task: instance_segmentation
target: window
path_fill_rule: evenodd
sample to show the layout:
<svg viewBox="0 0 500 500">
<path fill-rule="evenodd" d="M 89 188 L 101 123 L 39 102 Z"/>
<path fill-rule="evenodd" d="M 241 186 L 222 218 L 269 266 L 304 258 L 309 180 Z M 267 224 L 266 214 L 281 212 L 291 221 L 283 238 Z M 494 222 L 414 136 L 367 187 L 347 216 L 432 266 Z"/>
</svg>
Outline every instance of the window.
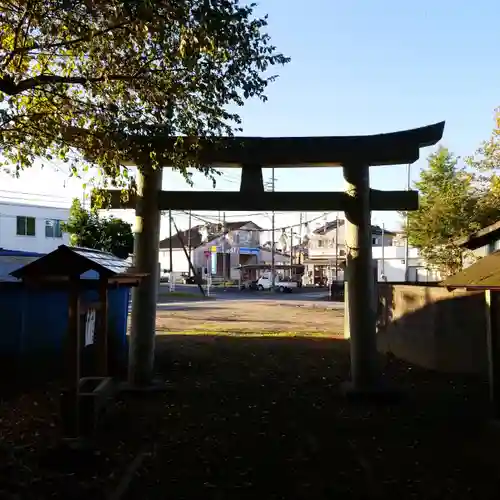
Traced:
<svg viewBox="0 0 500 500">
<path fill-rule="evenodd" d="M 61 221 L 56 219 L 49 219 L 45 221 L 45 234 L 46 238 L 62 238 L 62 236 Z"/>
<path fill-rule="evenodd" d="M 323 246 L 323 242 L 324 244 L 323 240 L 318 240 L 318 248 L 322 248 Z"/>
<path fill-rule="evenodd" d="M 378 245 L 378 238 L 372 238 L 372 244 L 374 245 Z"/>
<path fill-rule="evenodd" d="M 35 221 L 36 221 L 35 217 L 17 216 L 17 223 L 16 234 L 20 236 L 35 236 L 36 232 L 35 225 Z"/>
</svg>

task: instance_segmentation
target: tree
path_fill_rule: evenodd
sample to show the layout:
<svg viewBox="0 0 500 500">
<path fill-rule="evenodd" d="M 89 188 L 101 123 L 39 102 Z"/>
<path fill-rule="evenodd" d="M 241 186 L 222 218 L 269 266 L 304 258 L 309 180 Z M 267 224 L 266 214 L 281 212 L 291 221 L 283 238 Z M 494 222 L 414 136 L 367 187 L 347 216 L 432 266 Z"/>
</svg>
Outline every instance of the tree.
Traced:
<svg viewBox="0 0 500 500">
<path fill-rule="evenodd" d="M 500 107 L 495 112 L 495 126 L 489 139 L 483 142 L 474 155 L 467 158 L 466 161 L 471 170 L 475 171 L 477 188 L 481 191 L 480 208 L 479 212 L 482 214 L 484 227 L 500 220 Z"/>
<path fill-rule="evenodd" d="M 83 208 L 79 198 L 74 198 L 70 211 L 70 215 L 67 223 L 63 225 L 63 230 L 70 234 L 70 245 L 77 246 L 110 252 L 120 258 L 126 259 L 133 251 L 134 238 L 130 224 L 118 218 L 100 218 L 96 211 L 89 211 Z"/>
<path fill-rule="evenodd" d="M 428 159 L 428 167 L 421 172 L 420 180 L 414 184 L 420 193 L 420 205 L 419 210 L 408 213 L 408 226 L 406 230 L 408 236 L 409 244 L 420 249 L 422 256 L 433 266 L 448 274 L 453 273 L 461 268 L 462 251 L 454 244 L 455 240 L 479 228 L 482 221 L 482 214 L 477 212 L 481 196 L 474 183 L 474 175 L 467 171 L 463 165 L 459 165 L 458 160 L 448 149 L 441 147 L 438 151 L 430 155 Z"/>
<path fill-rule="evenodd" d="M 69 162 L 73 175 L 89 166 L 88 160 L 100 167 L 105 184 L 131 186 L 125 164 L 131 146 L 127 138 L 131 134 L 147 137 L 152 133 L 169 137 L 190 136 L 208 139 L 240 131 L 241 119 L 236 110 L 250 97 L 266 100 L 265 89 L 277 76 L 267 72 L 271 66 L 286 64 L 288 59 L 276 51 L 265 31 L 267 18 L 254 17 L 255 4 L 243 5 L 237 0 L 43 0 L 38 1 L 10 0 L 1 3 L 0 16 L 0 149 L 5 165 L 14 165 L 16 172 L 31 166 L 37 158 Z M 191 182 L 190 168 L 196 168 L 214 179 L 215 171 L 209 166 L 199 164 L 196 157 L 197 142 L 190 144 L 190 155 L 186 154 L 180 138 L 166 159 Z M 150 144 L 146 139 L 142 153 L 155 165 L 158 160 L 148 152 Z"/>
</svg>

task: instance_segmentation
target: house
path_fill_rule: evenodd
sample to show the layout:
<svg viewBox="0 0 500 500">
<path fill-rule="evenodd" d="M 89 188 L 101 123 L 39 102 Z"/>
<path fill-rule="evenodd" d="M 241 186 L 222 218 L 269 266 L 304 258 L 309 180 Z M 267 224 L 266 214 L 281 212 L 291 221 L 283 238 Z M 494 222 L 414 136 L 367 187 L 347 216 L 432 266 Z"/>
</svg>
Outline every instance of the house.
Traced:
<svg viewBox="0 0 500 500">
<path fill-rule="evenodd" d="M 270 249 L 263 248 L 260 244 L 260 236 L 262 229 L 251 221 L 241 221 L 237 222 L 226 222 L 224 229 L 218 224 L 198 225 L 165 239 L 160 242 L 159 260 L 162 269 L 170 269 L 170 248 L 172 248 L 172 271 L 178 273 L 191 273 L 187 257 L 189 254 L 194 268 L 197 273 L 210 273 L 214 276 L 224 277 L 237 280 L 239 276 L 238 266 L 242 265 L 267 263 L 272 260 Z M 275 253 L 275 263 L 289 261 L 289 257 Z"/>
<path fill-rule="evenodd" d="M 345 220 L 339 218 L 332 221 L 329 221 L 313 230 L 308 238 L 307 251 L 307 258 L 304 260 L 306 280 L 308 284 L 318 284 L 327 279 L 344 280 L 343 272 L 346 257 L 345 234 Z M 395 234 L 379 226 L 372 226 L 372 232 L 371 237 L 373 247 L 392 246 L 392 241 Z"/>
<path fill-rule="evenodd" d="M 69 244 L 69 234 L 63 233 L 61 225 L 69 219 L 70 206 L 66 208 L 44 205 L 6 201 L 0 201 L 0 248 L 11 250 L 44 254 L 52 252 L 63 244 Z"/>
<path fill-rule="evenodd" d="M 491 254 L 500 249 L 500 220 L 468 236 L 455 240 L 455 245 L 463 249 L 462 258 L 462 264 L 464 268 L 468 267 L 481 258 Z"/>
</svg>

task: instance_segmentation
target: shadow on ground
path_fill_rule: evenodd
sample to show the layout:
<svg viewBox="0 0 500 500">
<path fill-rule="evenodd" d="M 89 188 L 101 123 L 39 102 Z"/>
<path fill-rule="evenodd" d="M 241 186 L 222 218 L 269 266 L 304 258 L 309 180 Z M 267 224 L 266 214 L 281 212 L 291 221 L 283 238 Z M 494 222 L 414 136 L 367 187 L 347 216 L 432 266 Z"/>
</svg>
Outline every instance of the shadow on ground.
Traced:
<svg viewBox="0 0 500 500">
<path fill-rule="evenodd" d="M 162 422 L 155 431 L 153 452 L 132 484 L 128 498 L 146 498 L 207 499 L 237 498 L 242 499 L 308 499 L 353 498 L 384 498 L 393 494 L 400 498 L 469 498 L 473 493 L 482 499 L 498 497 L 497 455 L 478 445 L 487 412 L 485 386 L 479 381 L 462 377 L 448 377 L 417 369 L 390 359 L 383 359 L 384 375 L 406 390 L 407 398 L 396 406 L 348 403 L 340 394 L 339 385 L 349 374 L 348 343 L 340 340 L 280 339 L 251 339 L 216 337 L 165 337 L 159 338 L 158 370 L 174 385 L 169 393 L 142 402 L 141 408 L 152 416 L 162 413 Z"/>
<path fill-rule="evenodd" d="M 349 377 L 349 346 L 346 340 L 165 335 L 157 337 L 157 372 L 172 384 L 167 392 L 125 394 L 117 404 L 115 413 L 97 437 L 97 450 L 73 458 L 65 454 L 47 454 L 47 450 L 57 439 L 57 391 L 27 396 L 0 409 L 0 459 L 0 498 L 6 490 L 18 495 L 14 498 L 109 499 L 127 476 L 132 479 L 125 499 L 253 499 L 379 499 L 391 497 L 405 499 L 499 499 L 500 462 L 497 451 L 500 440 L 484 426 L 487 418 L 486 387 L 481 381 L 459 376 L 450 377 L 418 369 L 391 358 L 380 358 L 384 375 L 406 391 L 407 399 L 396 405 L 351 404 L 340 395 L 340 383 Z M 135 473 L 127 472 L 138 456 L 146 457 Z"/>
</svg>

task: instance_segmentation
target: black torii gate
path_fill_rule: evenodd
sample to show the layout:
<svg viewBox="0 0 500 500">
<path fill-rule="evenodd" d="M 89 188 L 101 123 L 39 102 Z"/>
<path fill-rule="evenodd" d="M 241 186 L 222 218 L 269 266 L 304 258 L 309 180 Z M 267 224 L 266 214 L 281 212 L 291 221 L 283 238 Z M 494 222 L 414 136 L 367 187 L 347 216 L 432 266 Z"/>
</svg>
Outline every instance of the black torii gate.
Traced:
<svg viewBox="0 0 500 500">
<path fill-rule="evenodd" d="M 377 367 L 376 328 L 376 313 L 374 309 L 374 287 L 371 248 L 371 210 L 414 210 L 418 208 L 418 193 L 414 191 L 382 191 L 369 189 L 369 167 L 413 163 L 419 158 L 420 148 L 434 145 L 441 139 L 444 129 L 444 121 L 425 127 L 392 133 L 368 136 L 263 138 L 259 137 L 222 137 L 215 140 L 197 140 L 197 160 L 199 164 L 242 168 L 240 192 L 162 191 L 162 169 L 152 169 L 144 159 L 149 157 L 145 152 L 155 153 L 157 159 L 166 158 L 165 152 L 175 148 L 177 139 L 160 135 L 151 137 L 127 136 L 130 165 L 139 165 L 137 196 L 123 203 L 118 190 L 111 190 L 111 208 L 136 208 L 135 271 L 148 275 L 134 291 L 131 327 L 130 382 L 141 385 L 150 383 L 153 373 L 160 217 L 160 211 L 170 209 L 186 210 L 319 211 L 344 211 L 346 216 L 347 275 L 346 292 L 346 334 L 351 338 L 351 390 L 364 392 L 378 390 L 379 372 Z M 346 185 L 345 192 L 264 192 L 262 167 L 286 168 L 307 166 L 342 167 Z M 188 155 L 191 144 L 190 138 L 183 138 L 182 143 Z"/>
</svg>

